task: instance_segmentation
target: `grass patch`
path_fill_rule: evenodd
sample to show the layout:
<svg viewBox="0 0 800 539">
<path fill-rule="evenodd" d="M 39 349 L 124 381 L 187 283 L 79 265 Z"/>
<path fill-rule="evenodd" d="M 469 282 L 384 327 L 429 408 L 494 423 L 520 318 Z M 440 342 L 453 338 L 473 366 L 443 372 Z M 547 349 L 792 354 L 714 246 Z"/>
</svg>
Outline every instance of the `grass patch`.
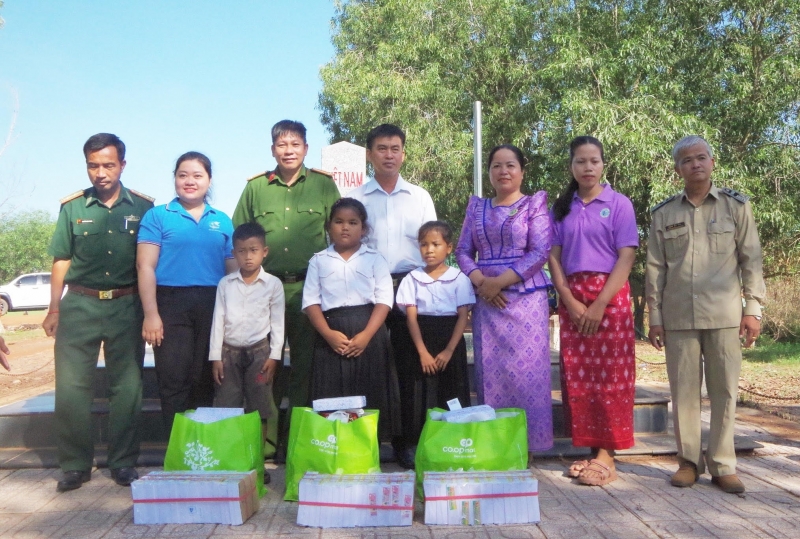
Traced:
<svg viewBox="0 0 800 539">
<path fill-rule="evenodd" d="M 792 365 L 796 366 L 800 365 L 800 343 L 790 342 L 777 342 L 767 339 L 763 339 L 758 341 L 754 348 L 743 350 L 743 358 L 745 362 L 762 363 L 766 363 L 778 365 Z"/>
<path fill-rule="evenodd" d="M 43 329 L 39 328 L 40 329 L 21 331 L 8 331 L 2 334 L 3 337 L 7 344 L 14 344 L 23 341 L 38 339 L 46 336 Z"/>
</svg>

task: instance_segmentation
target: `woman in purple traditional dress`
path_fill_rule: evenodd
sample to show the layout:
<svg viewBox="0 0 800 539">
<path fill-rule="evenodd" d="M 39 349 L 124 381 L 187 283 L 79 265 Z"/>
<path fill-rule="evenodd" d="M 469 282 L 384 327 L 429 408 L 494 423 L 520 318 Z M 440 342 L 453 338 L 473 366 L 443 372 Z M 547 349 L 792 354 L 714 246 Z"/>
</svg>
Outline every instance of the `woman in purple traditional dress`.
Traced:
<svg viewBox="0 0 800 539">
<path fill-rule="evenodd" d="M 553 435 L 551 400 L 547 287 L 551 283 L 541 268 L 547 260 L 551 244 L 551 228 L 546 193 L 541 191 L 529 196 L 521 192 L 525 159 L 520 149 L 511 145 L 501 145 L 492 149 L 488 157 L 490 181 L 497 195 L 491 199 L 470 198 L 456 253 L 458 264 L 476 288 L 477 301 L 472 317 L 476 383 L 479 401 L 494 407 L 516 407 L 525 409 L 527 414 L 529 451 L 542 451 L 553 447 Z"/>
</svg>

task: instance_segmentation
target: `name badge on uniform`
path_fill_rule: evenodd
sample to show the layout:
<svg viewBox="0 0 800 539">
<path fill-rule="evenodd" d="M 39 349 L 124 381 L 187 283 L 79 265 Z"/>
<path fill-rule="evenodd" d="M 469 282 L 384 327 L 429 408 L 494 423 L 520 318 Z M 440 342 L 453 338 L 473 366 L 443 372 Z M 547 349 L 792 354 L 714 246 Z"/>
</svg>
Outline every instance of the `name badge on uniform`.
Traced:
<svg viewBox="0 0 800 539">
<path fill-rule="evenodd" d="M 128 216 L 124 216 L 125 224 L 125 228 L 127 231 L 128 227 L 128 223 L 131 222 L 136 222 L 140 221 L 140 217 L 135 215 L 132 215 Z"/>
<path fill-rule="evenodd" d="M 665 228 L 666 231 L 669 231 L 687 226 L 685 222 L 680 222 L 682 223 L 677 223 L 669 225 L 668 224 Z"/>
<path fill-rule="evenodd" d="M 78 224 L 92 224 L 94 221 L 91 219 L 77 219 L 76 222 Z"/>
</svg>

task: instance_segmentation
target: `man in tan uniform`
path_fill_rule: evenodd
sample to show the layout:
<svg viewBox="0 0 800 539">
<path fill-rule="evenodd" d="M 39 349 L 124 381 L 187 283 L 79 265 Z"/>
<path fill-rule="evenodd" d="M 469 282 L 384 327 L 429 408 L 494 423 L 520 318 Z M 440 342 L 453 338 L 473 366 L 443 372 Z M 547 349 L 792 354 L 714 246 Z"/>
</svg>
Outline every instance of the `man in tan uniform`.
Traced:
<svg viewBox="0 0 800 539">
<path fill-rule="evenodd" d="M 707 464 L 714 483 L 728 493 L 741 493 L 746 489 L 736 475 L 736 458 L 734 448 L 734 421 L 741 361 L 741 338 L 749 348 L 760 334 L 761 306 L 765 293 L 762 271 L 762 255 L 756 226 L 748 197 L 730 189 L 713 186 L 711 179 L 714 163 L 711 147 L 700 136 L 689 136 L 680 140 L 673 149 L 674 169 L 684 181 L 685 190 L 653 207 L 648 246 L 646 276 L 646 292 L 649 309 L 650 341 L 659 351 L 664 345 L 673 404 L 673 418 L 680 467 L 670 481 L 676 487 L 692 487 Z M 703 458 L 700 415 L 701 388 L 704 372 L 711 405 L 711 424 L 705 463 Z"/>
</svg>

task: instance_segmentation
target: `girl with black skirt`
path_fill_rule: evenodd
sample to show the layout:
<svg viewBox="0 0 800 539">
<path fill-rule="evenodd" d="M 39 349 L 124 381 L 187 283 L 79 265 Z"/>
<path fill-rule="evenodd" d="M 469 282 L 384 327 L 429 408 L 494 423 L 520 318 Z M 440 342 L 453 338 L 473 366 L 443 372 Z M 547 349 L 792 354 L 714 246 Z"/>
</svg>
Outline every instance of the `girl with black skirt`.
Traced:
<svg viewBox="0 0 800 539">
<path fill-rule="evenodd" d="M 470 406 L 470 394 L 468 384 L 466 346 L 463 336 L 471 306 L 475 303 L 475 295 L 469 278 L 456 268 L 450 267 L 444 262 L 453 249 L 452 228 L 444 221 L 431 221 L 423 225 L 418 232 L 418 240 L 423 260 L 426 265 L 411 272 L 403 279 L 398 289 L 396 300 L 398 307 L 406 312 L 409 331 L 416 349 L 418 361 L 414 363 L 415 384 L 412 394 L 401 396 L 403 410 L 413 410 L 413 415 L 409 413 L 403 417 L 413 417 L 412 421 L 404 421 L 403 427 L 406 446 L 411 452 L 417 444 L 429 408 L 438 407 L 447 409 L 447 401 L 457 397 L 462 407 Z"/>
<path fill-rule="evenodd" d="M 318 334 L 314 350 L 311 386 L 311 399 L 365 395 L 368 409 L 379 409 L 379 437 L 384 440 L 400 434 L 399 393 L 397 375 L 389 355 L 389 337 L 384 321 L 393 303 L 393 286 L 388 264 L 380 254 L 361 243 L 368 230 L 366 209 L 361 202 L 351 198 L 342 198 L 332 206 L 327 228 L 332 244 L 325 250 L 315 254 L 310 261 L 304 286 L 302 307 Z"/>
</svg>

